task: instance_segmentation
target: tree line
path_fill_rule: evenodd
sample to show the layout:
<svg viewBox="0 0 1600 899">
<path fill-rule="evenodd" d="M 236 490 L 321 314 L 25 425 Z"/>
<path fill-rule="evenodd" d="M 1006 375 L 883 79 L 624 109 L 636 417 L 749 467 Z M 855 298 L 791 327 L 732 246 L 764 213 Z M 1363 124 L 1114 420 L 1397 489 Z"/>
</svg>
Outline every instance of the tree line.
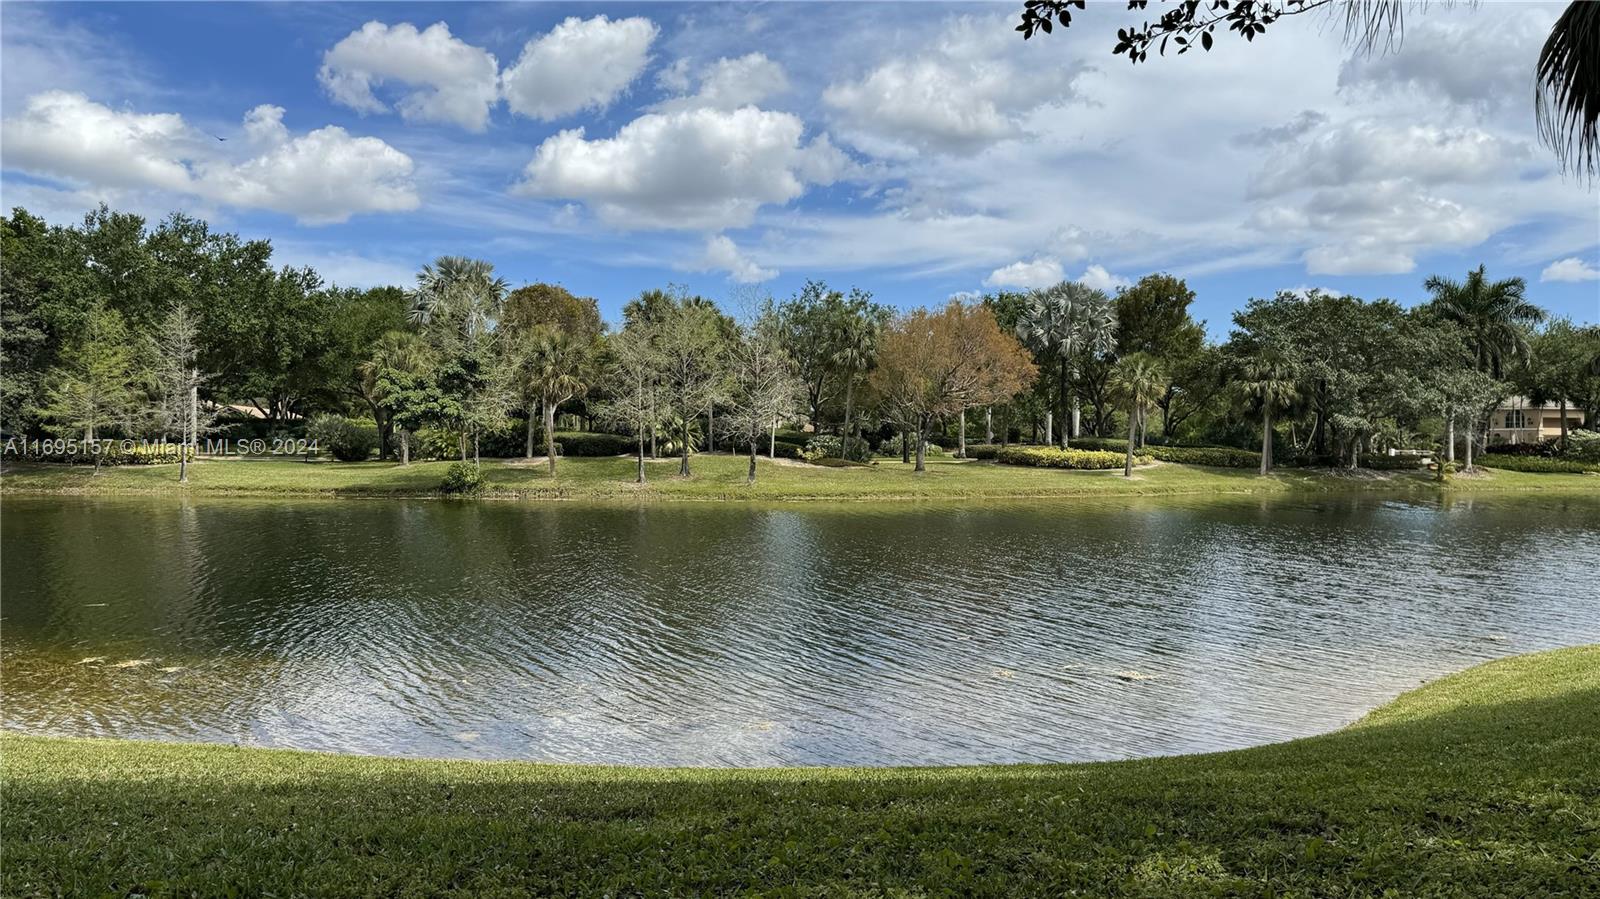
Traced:
<svg viewBox="0 0 1600 899">
<path fill-rule="evenodd" d="M 409 464 L 423 440 L 431 455 L 543 457 L 555 473 L 561 423 L 628 437 L 643 481 L 648 457 L 673 456 L 688 477 L 694 452 L 721 448 L 747 454 L 753 481 L 757 456 L 805 440 L 815 453 L 859 461 L 887 452 L 922 470 L 929 447 L 1022 442 L 1072 447 L 1074 439 L 1125 435 L 1129 451 L 1148 442 L 1259 448 L 1263 473 L 1279 461 L 1353 466 L 1388 448 L 1436 448 L 1450 458 L 1485 449 L 1490 410 L 1512 393 L 1582 410 L 1591 426 L 1600 412 L 1600 327 L 1547 319 L 1518 279 L 1491 280 L 1482 267 L 1460 279 L 1428 278 L 1429 301 L 1416 306 L 1310 291 L 1249 300 L 1220 344 L 1191 313 L 1195 295 L 1180 277 L 1154 273 L 1111 295 L 1074 282 L 903 311 L 875 302 L 870 292 L 813 281 L 783 300 L 745 290 L 724 307 L 680 287 L 646 290 L 623 306 L 621 323 L 608 327 L 595 300 L 544 282 L 513 288 L 484 260 L 447 256 L 421 267 L 412 285 L 357 290 L 328 285 L 310 268 L 273 267 L 270 243 L 212 231 L 203 221 L 177 213 L 156 224 L 102 207 L 75 226 L 53 226 L 19 208 L 1 222 L 0 423 L 7 435 L 140 436 L 197 446 L 201 435 L 229 425 L 229 408 L 249 408 L 260 427 L 287 432 L 327 424 L 373 433 L 377 456 Z"/>
</svg>

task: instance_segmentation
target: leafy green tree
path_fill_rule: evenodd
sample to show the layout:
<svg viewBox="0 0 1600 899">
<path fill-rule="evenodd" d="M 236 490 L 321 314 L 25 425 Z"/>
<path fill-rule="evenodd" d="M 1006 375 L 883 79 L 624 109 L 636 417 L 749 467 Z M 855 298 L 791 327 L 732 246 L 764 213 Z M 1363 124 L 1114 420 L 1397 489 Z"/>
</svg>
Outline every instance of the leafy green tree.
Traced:
<svg viewBox="0 0 1600 899">
<path fill-rule="evenodd" d="M 636 319 L 607 340 L 607 379 L 611 386 L 611 399 L 598 410 L 602 418 L 624 427 L 635 435 L 637 443 L 637 462 L 636 483 L 645 484 L 646 436 L 655 434 L 657 428 L 655 390 L 664 361 L 659 354 L 655 332 L 658 323 Z"/>
<path fill-rule="evenodd" d="M 853 291 L 837 319 L 833 345 L 833 362 L 839 378 L 844 384 L 844 426 L 841 441 L 843 458 L 851 458 L 850 450 L 857 431 L 854 403 L 856 384 L 876 363 L 877 347 L 891 314 L 888 308 L 869 302 L 870 294 Z M 780 333 L 776 339 L 782 340 Z"/>
<path fill-rule="evenodd" d="M 517 368 L 518 402 L 526 414 L 525 456 L 531 460 L 534 454 L 536 412 L 543 395 L 539 379 L 533 378 L 528 368 L 533 360 L 532 354 L 543 338 L 537 336 L 542 333 L 560 333 L 573 345 L 568 351 L 581 353 L 585 367 L 591 367 L 600 354 L 604 326 L 595 299 L 577 297 L 558 285 L 539 283 L 518 288 L 505 299 L 497 331 L 513 358 L 510 362 Z M 572 396 L 562 401 L 585 396 L 588 388 L 586 383 Z"/>
<path fill-rule="evenodd" d="M 421 337 L 412 331 L 397 329 L 384 334 L 373 346 L 371 356 L 359 367 L 364 392 L 382 412 L 382 419 L 398 432 L 402 465 L 410 465 L 410 437 L 416 430 L 441 417 L 442 400 L 431 378 L 434 366 L 433 350 Z"/>
<path fill-rule="evenodd" d="M 848 296 L 820 281 L 808 281 L 799 293 L 781 305 L 778 312 L 784 343 L 792 359 L 793 371 L 802 384 L 807 407 L 807 416 L 814 429 L 820 430 L 823 406 L 846 381 L 859 375 L 859 369 L 850 372 L 850 378 L 846 379 L 847 363 L 841 363 L 841 341 L 853 331 L 858 338 L 868 325 L 861 323 L 850 324 L 851 318 L 881 316 L 872 302 L 870 294 L 853 287 Z"/>
<path fill-rule="evenodd" d="M 202 411 L 198 400 L 199 390 L 205 379 L 199 367 L 199 323 L 184 300 L 174 301 L 157 334 L 150 338 L 150 374 L 155 397 L 152 408 L 154 422 L 164 435 L 179 434 L 179 482 L 187 483 L 189 455 L 198 452 L 199 435 L 212 429 L 215 413 L 209 409 Z"/>
<path fill-rule="evenodd" d="M 551 477 L 556 475 L 555 428 L 555 414 L 561 404 L 587 390 L 592 377 L 591 369 L 594 357 L 593 344 L 579 335 L 550 326 L 540 326 L 521 338 L 513 352 L 514 377 L 525 395 L 536 397 L 542 409 L 546 456 Z"/>
<path fill-rule="evenodd" d="M 747 328 L 742 329 L 729 354 L 731 419 L 735 432 L 748 442 L 749 458 L 747 484 L 755 483 L 757 472 L 756 459 L 761 438 L 777 419 L 793 410 L 800 390 L 798 380 L 793 376 L 790 359 L 783 345 L 782 329 L 775 312 L 769 309 Z"/>
<path fill-rule="evenodd" d="M 721 392 L 726 374 L 725 361 L 726 344 L 720 315 L 713 306 L 690 297 L 683 297 L 674 301 L 657 325 L 656 348 L 661 364 L 660 397 L 664 412 L 673 421 L 681 457 L 679 476 L 686 478 L 691 476 L 690 459 L 695 419 Z"/>
<path fill-rule="evenodd" d="M 1145 352 L 1136 352 L 1118 359 L 1111 376 L 1113 386 L 1128 404 L 1128 429 L 1124 476 L 1131 478 L 1134 455 L 1145 416 L 1155 399 L 1165 387 L 1166 379 L 1160 363 L 1155 356 Z"/>
<path fill-rule="evenodd" d="M 138 386 L 130 340 L 122 316 L 113 309 L 98 308 L 89 313 L 82 334 L 64 351 L 60 364 L 48 377 L 43 406 L 37 410 L 40 418 L 52 424 L 61 436 L 81 435 L 85 442 L 95 442 L 107 429 L 118 428 L 129 431 L 139 403 Z M 100 455 L 96 453 L 96 468 L 98 472 Z"/>
</svg>

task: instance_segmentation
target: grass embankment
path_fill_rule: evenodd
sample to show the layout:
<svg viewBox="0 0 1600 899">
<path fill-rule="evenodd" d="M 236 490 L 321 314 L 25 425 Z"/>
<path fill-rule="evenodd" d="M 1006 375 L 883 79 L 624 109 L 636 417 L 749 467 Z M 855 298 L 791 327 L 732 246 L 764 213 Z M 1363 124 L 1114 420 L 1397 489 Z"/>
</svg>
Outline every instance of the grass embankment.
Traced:
<svg viewBox="0 0 1600 899">
<path fill-rule="evenodd" d="M 1491 662 L 1408 693 L 1350 728 L 1320 737 L 1228 753 L 1109 763 L 921 769 L 664 769 L 382 759 L 212 746 L 4 736 L 4 896 L 45 894 L 342 895 L 1028 895 L 1593 896 L 1600 868 L 1600 645 Z"/>
<path fill-rule="evenodd" d="M 628 457 L 564 459 L 554 480 L 543 464 L 486 460 L 483 464 L 488 496 L 555 499 L 828 500 L 976 498 L 1020 498 L 1089 495 L 1140 495 L 1370 490 L 1395 491 L 1436 491 L 1440 488 L 1427 473 L 1283 469 L 1264 478 L 1249 470 L 1158 463 L 1136 469 L 1134 479 L 1124 479 L 1119 471 L 1063 471 L 944 459 L 930 460 L 925 474 L 893 459 L 871 466 L 828 467 L 759 459 L 757 484 L 745 485 L 747 458 L 707 453 L 693 458 L 693 478 L 678 479 L 676 459 L 647 463 L 647 485 L 633 484 L 635 461 Z M 204 461 L 191 467 L 191 484 L 179 485 L 176 465 L 108 467 L 96 475 L 89 466 L 7 465 L 0 486 L 6 493 L 150 494 L 173 493 L 270 496 L 355 495 L 382 496 L 434 495 L 450 463 L 352 463 L 230 460 Z M 1457 477 L 1447 490 L 1600 489 L 1600 475 L 1531 473 L 1485 470 L 1473 477 Z"/>
</svg>

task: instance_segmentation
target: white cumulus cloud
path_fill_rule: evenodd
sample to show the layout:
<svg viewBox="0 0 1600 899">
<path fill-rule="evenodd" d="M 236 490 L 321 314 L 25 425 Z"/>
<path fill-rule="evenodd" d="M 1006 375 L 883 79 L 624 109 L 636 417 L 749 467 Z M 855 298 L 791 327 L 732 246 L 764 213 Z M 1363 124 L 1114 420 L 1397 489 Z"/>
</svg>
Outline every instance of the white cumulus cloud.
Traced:
<svg viewBox="0 0 1600 899">
<path fill-rule="evenodd" d="M 761 267 L 743 253 L 731 239 L 724 235 L 715 235 L 708 238 L 703 262 L 706 269 L 726 271 L 730 279 L 740 284 L 752 284 L 767 281 L 777 276 L 778 272 L 774 269 Z"/>
<path fill-rule="evenodd" d="M 1600 270 L 1577 257 L 1568 257 L 1552 263 L 1541 272 L 1540 282 L 1579 282 L 1593 280 L 1600 280 Z"/>
<path fill-rule="evenodd" d="M 448 25 L 440 21 L 420 31 L 408 22 L 392 26 L 371 20 L 326 51 L 318 77 L 331 99 L 362 113 L 385 113 L 390 107 L 375 95 L 373 88 L 389 83 L 404 86 L 395 105 L 406 120 L 454 124 L 473 131 L 485 130 L 491 108 L 498 100 L 498 65 L 494 56 L 451 35 Z"/>
<path fill-rule="evenodd" d="M 241 126 L 244 138 L 235 145 L 253 157 L 228 156 L 213 136 L 196 131 L 175 113 L 150 114 L 114 110 L 77 93 L 49 92 L 31 98 L 22 116 L 0 123 L 6 154 L 5 167 L 102 191 L 120 188 L 153 189 L 241 207 L 267 209 L 290 214 L 307 223 L 340 222 L 357 213 L 405 211 L 420 204 L 412 182 L 413 160 L 377 138 L 352 136 L 342 128 L 330 125 L 295 138 L 283 124 L 283 108 L 263 105 L 249 111 Z"/>
<path fill-rule="evenodd" d="M 757 51 L 741 57 L 719 59 L 700 74 L 698 91 L 692 95 L 674 97 L 655 106 L 659 111 L 701 107 L 729 110 L 756 104 L 788 89 L 789 82 L 782 66 Z M 686 72 L 676 64 L 658 75 L 657 82 L 665 87 L 673 87 L 680 92 L 687 89 L 688 79 Z"/>
<path fill-rule="evenodd" d="M 1104 291 L 1109 293 L 1128 286 L 1133 282 L 1127 278 L 1113 274 L 1104 267 L 1096 263 L 1088 266 L 1083 275 L 1079 277 L 1079 282 L 1090 288 Z"/>
<path fill-rule="evenodd" d="M 579 200 L 588 205 L 603 222 L 618 228 L 717 230 L 748 225 L 761 205 L 786 203 L 802 195 L 810 184 L 829 184 L 849 170 L 849 160 L 823 137 L 803 143 L 804 124 L 794 115 L 745 107 L 730 111 L 703 108 L 647 114 L 625 125 L 611 138 L 588 140 L 582 128 L 565 130 L 541 143 L 515 191 L 540 198 Z"/>
<path fill-rule="evenodd" d="M 1064 271 L 1059 260 L 1047 256 L 1030 260 L 1020 260 L 992 271 L 984 280 L 984 286 L 999 288 L 1012 288 L 1027 289 L 1048 287 L 1064 280 Z"/>
<path fill-rule="evenodd" d="M 585 109 L 606 109 L 639 75 L 649 62 L 649 49 L 660 31 L 650 20 L 640 17 L 612 20 L 603 14 L 586 20 L 570 16 L 546 34 L 527 42 L 518 61 L 501 75 L 501 90 L 513 113 L 550 121 Z"/>
</svg>

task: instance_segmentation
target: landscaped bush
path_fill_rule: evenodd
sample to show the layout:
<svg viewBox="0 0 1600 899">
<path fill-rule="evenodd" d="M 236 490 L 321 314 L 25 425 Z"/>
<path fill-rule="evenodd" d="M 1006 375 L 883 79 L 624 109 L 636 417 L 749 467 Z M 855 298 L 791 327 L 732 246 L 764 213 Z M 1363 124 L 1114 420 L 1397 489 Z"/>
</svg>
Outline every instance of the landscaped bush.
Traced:
<svg viewBox="0 0 1600 899">
<path fill-rule="evenodd" d="M 378 446 L 378 434 L 375 426 L 367 422 L 329 414 L 315 416 L 307 425 L 307 435 L 317 443 L 319 450 L 326 450 L 338 461 L 361 461 L 367 459 Z"/>
<path fill-rule="evenodd" d="M 980 460 L 994 460 L 1001 448 L 998 444 L 969 444 L 966 448 L 966 454 L 968 458 Z"/>
<path fill-rule="evenodd" d="M 1383 454 L 1365 454 L 1360 457 L 1359 463 L 1360 467 L 1373 470 L 1418 470 L 1421 466 L 1421 457 L 1403 455 L 1391 456 Z"/>
<path fill-rule="evenodd" d="M 1259 468 L 1261 456 L 1258 452 L 1227 447 L 1151 446 L 1144 447 L 1142 451 L 1155 459 L 1166 462 L 1203 466 L 1237 468 Z"/>
<path fill-rule="evenodd" d="M 1475 463 L 1487 468 L 1526 472 L 1547 473 L 1600 473 L 1600 464 L 1571 459 L 1554 459 L 1531 456 L 1499 455 L 1487 455 L 1474 459 Z"/>
<path fill-rule="evenodd" d="M 816 463 L 824 459 L 838 459 L 851 462 L 862 462 L 869 461 L 872 455 L 870 445 L 863 439 L 858 438 L 851 441 L 848 456 L 845 452 L 842 438 L 834 435 L 821 435 L 810 440 L 801 454 L 805 461 Z"/>
<path fill-rule="evenodd" d="M 1125 465 L 1125 454 L 1098 450 L 1062 449 L 1051 447 L 1028 446 L 1024 447 L 1010 447 L 997 453 L 996 457 L 999 462 L 1013 465 L 1082 470 L 1105 470 L 1121 468 Z M 1149 461 L 1149 456 L 1135 455 L 1135 464 L 1141 464 Z"/>
<path fill-rule="evenodd" d="M 637 453 L 637 443 L 634 438 L 608 433 L 580 432 L 566 432 L 556 431 L 555 440 L 559 447 L 559 454 L 568 457 L 605 457 Z M 536 445 L 536 452 L 543 453 L 543 445 L 542 441 Z"/>
<path fill-rule="evenodd" d="M 897 434 L 882 441 L 876 452 L 881 455 L 896 456 L 902 455 L 902 436 Z M 925 456 L 929 457 L 942 456 L 946 454 L 945 449 L 938 444 L 930 440 L 925 446 Z M 910 454 L 914 456 L 916 449 L 915 435 L 912 435 L 910 441 Z"/>
<path fill-rule="evenodd" d="M 471 495 L 482 491 L 484 484 L 483 476 L 478 466 L 472 463 L 457 461 L 450 465 L 440 486 L 441 491 L 448 494 Z"/>
<path fill-rule="evenodd" d="M 1075 449 L 1109 451 L 1122 453 L 1126 451 L 1127 440 L 1123 438 L 1089 436 L 1070 437 L 1070 448 Z"/>
</svg>

